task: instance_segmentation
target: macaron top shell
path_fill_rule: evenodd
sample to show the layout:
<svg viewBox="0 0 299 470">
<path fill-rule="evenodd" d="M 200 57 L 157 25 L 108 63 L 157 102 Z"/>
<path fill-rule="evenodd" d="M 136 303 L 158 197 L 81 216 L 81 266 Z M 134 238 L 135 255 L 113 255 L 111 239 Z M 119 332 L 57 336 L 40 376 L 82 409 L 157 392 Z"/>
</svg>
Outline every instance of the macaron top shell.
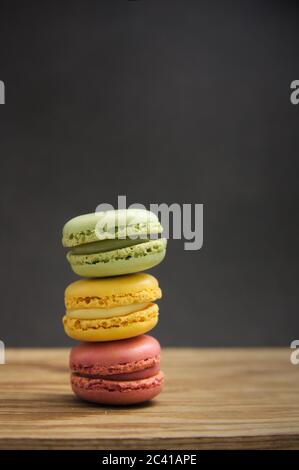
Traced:
<svg viewBox="0 0 299 470">
<path fill-rule="evenodd" d="M 133 236 L 134 237 L 150 234 L 158 234 L 162 232 L 162 228 L 157 216 L 152 212 L 141 209 L 125 209 L 121 210 L 112 210 L 81 215 L 74 218 L 68 221 L 63 228 L 62 244 L 66 247 L 72 247 L 101 240 L 114 239 Z"/>
<path fill-rule="evenodd" d="M 111 373 L 116 373 L 118 365 L 119 367 L 132 364 L 146 364 L 146 367 L 150 367 L 154 364 L 151 360 L 160 357 L 160 343 L 154 338 L 147 335 L 142 335 L 137 337 L 113 342 L 95 343 L 81 343 L 73 347 L 70 354 L 70 369 L 74 372 L 82 372 L 91 368 L 99 369 L 104 368 L 109 374 L 109 368 Z M 127 367 L 126 371 L 130 371 Z"/>
<path fill-rule="evenodd" d="M 133 303 L 150 302 L 159 298 L 162 296 L 157 279 L 151 275 L 143 273 L 138 273 L 119 277 L 88 279 L 82 279 L 71 284 L 65 289 L 65 304 L 67 309 L 93 308 L 97 307 L 102 308 L 106 307 L 111 308 L 116 306 L 132 304 Z"/>
</svg>

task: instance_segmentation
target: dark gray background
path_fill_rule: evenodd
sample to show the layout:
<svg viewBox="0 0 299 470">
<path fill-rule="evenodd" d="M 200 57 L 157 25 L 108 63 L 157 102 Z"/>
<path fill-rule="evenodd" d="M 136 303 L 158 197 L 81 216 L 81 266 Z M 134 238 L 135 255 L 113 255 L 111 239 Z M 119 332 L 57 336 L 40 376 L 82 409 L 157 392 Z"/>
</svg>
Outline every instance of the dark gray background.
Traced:
<svg viewBox="0 0 299 470">
<path fill-rule="evenodd" d="M 151 272 L 158 277 L 164 292 L 159 325 L 153 332 L 164 345 L 208 346 L 287 345 L 298 336 L 298 202 L 299 108 L 290 104 L 290 82 L 298 77 L 298 9 L 295 2 L 260 2 L 141 1 L 27 2 L 0 1 L 0 79 L 6 83 L 6 104 L 0 107 L 1 211 L 1 337 L 8 346 L 52 346 L 73 344 L 64 334 L 61 323 L 64 287 L 75 278 L 66 261 L 60 240 L 62 226 L 71 217 L 94 210 L 100 202 L 116 203 L 118 194 L 126 194 L 130 203 L 204 203 L 204 248 L 198 252 L 184 251 L 182 242 L 170 240 L 166 260 Z"/>
</svg>

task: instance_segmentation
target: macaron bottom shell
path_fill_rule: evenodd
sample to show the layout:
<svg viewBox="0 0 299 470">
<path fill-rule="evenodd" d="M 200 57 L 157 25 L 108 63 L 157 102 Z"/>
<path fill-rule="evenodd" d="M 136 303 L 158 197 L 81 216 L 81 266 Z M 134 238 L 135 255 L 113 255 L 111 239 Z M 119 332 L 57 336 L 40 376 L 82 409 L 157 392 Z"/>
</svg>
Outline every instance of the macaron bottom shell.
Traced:
<svg viewBox="0 0 299 470">
<path fill-rule="evenodd" d="M 66 316 L 63 317 L 63 322 L 65 331 L 68 336 L 79 341 L 98 342 L 102 342 L 120 340 L 138 336 L 148 332 L 155 327 L 158 321 L 158 314 L 159 310 L 157 304 L 151 304 L 145 309 L 125 316 L 102 320 L 88 320 L 72 319 Z"/>
<path fill-rule="evenodd" d="M 66 255 L 73 271 L 78 275 L 84 277 L 109 277 L 140 272 L 151 268 L 158 264 L 164 259 L 166 252 L 166 239 L 158 239 L 121 249 L 109 251 L 102 253 L 98 253 L 82 255 L 78 255 L 70 252 Z"/>
<path fill-rule="evenodd" d="M 90 378 L 79 376 L 75 374 L 71 374 L 71 385 L 74 393 L 80 398 L 85 401 L 107 405 L 132 405 L 148 401 L 152 399 L 160 393 L 162 389 L 164 381 L 164 375 L 161 371 L 157 374 L 148 378 L 139 380 L 123 381 L 108 380 L 97 378 Z"/>
</svg>

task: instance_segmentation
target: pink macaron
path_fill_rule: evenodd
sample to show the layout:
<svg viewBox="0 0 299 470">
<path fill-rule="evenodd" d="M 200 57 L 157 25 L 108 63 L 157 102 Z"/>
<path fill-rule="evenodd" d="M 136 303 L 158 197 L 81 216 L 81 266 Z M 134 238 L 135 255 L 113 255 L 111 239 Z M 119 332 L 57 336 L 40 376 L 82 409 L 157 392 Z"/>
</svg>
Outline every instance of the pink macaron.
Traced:
<svg viewBox="0 0 299 470">
<path fill-rule="evenodd" d="M 160 393 L 163 385 L 164 376 L 160 369 L 160 345 L 156 339 L 147 335 L 143 335 L 129 339 L 103 343 L 81 343 L 71 349 L 70 357 L 71 383 L 74 393 L 83 400 L 102 404 L 117 405 L 124 405 L 140 403 L 150 400 Z"/>
</svg>

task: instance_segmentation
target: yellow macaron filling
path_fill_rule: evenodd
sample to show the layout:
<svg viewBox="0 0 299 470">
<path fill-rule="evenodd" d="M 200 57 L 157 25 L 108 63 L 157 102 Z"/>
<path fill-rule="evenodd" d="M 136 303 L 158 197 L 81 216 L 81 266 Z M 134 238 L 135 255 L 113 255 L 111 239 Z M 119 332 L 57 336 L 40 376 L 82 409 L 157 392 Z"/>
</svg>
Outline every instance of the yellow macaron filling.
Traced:
<svg viewBox="0 0 299 470">
<path fill-rule="evenodd" d="M 108 308 L 91 308 L 68 310 L 66 311 L 66 315 L 68 318 L 87 319 L 102 319 L 122 316 L 130 314 L 138 311 L 143 310 L 148 306 L 148 303 L 138 303 L 136 304 L 127 305 L 106 309 Z"/>
</svg>

